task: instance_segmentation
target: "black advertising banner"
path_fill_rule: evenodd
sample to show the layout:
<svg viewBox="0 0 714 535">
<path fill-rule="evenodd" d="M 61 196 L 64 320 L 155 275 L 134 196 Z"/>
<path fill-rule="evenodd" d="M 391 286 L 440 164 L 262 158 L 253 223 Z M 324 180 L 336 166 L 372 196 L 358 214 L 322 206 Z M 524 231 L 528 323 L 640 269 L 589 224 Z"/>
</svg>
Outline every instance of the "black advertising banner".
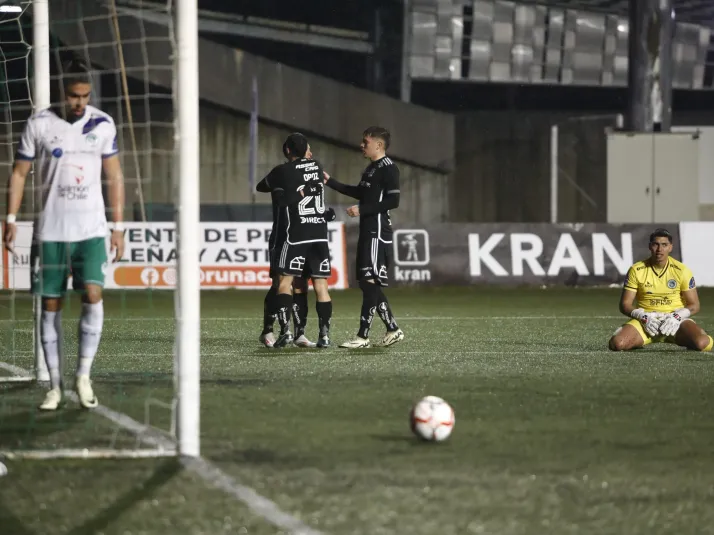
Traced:
<svg viewBox="0 0 714 535">
<path fill-rule="evenodd" d="M 649 256 L 648 245 L 649 235 L 656 227 L 666 227 L 672 234 L 675 241 L 672 256 L 680 260 L 679 224 L 641 225 L 629 224 L 617 225 L 597 223 L 571 224 L 469 224 L 446 223 L 395 229 L 393 237 L 393 264 L 390 269 L 390 284 L 394 286 L 418 284 L 443 285 L 499 284 L 512 285 L 560 285 L 577 286 L 621 284 L 630 265 Z M 358 229 L 350 225 L 347 229 L 347 249 L 350 280 L 355 281 L 355 258 Z"/>
</svg>

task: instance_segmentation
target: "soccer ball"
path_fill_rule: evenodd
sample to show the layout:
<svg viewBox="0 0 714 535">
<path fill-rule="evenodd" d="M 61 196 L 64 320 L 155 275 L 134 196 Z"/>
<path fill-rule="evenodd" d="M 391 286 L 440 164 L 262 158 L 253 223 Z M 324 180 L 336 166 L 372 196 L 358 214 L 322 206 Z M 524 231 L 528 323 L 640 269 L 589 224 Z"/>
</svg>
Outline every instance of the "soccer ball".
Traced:
<svg viewBox="0 0 714 535">
<path fill-rule="evenodd" d="M 420 400 L 412 409 L 410 413 L 410 423 L 412 432 L 420 438 L 427 441 L 441 442 L 447 439 L 450 435 L 453 429 L 455 422 L 455 415 L 451 406 L 441 398 L 434 396 L 427 396 Z"/>
</svg>

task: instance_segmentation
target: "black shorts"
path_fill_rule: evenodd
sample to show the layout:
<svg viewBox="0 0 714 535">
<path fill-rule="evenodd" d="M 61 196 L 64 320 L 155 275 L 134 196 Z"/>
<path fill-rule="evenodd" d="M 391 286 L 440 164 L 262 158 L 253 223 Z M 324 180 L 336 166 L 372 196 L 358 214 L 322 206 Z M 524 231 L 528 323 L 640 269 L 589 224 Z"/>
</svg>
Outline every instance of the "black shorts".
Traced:
<svg viewBox="0 0 714 535">
<path fill-rule="evenodd" d="M 329 246 L 327 241 L 293 244 L 284 241 L 275 248 L 271 257 L 271 273 L 278 275 L 290 275 L 296 277 L 313 278 L 329 278 L 331 274 L 331 263 Z"/>
<path fill-rule="evenodd" d="M 389 278 L 389 269 L 391 268 L 393 255 L 392 242 L 386 242 L 378 239 L 376 235 L 361 236 L 361 234 L 358 240 L 356 266 L 357 280 L 371 280 L 383 286 L 388 286 Z"/>
</svg>

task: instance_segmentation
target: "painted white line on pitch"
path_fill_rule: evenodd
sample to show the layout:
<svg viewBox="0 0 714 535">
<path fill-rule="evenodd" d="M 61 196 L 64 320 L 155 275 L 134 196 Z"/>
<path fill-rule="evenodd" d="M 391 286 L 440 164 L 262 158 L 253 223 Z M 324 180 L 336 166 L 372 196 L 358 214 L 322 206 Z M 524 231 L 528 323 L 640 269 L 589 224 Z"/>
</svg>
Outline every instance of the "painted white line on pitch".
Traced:
<svg viewBox="0 0 714 535">
<path fill-rule="evenodd" d="M 297 518 L 281 510 L 275 503 L 256 492 L 251 488 L 241 484 L 207 460 L 201 457 L 196 459 L 183 459 L 182 464 L 189 470 L 209 484 L 225 492 L 244 504 L 254 513 L 276 527 L 287 530 L 291 533 L 297 535 L 323 535 L 322 533 L 309 527 Z M 153 445 L 161 451 L 176 449 L 176 441 L 164 436 L 158 429 L 140 423 L 127 415 L 100 405 L 91 410 L 141 438 L 143 442 Z M 13 373 L 25 376 L 30 375 L 30 371 L 0 361 L 0 367 Z M 76 393 L 72 391 L 67 390 L 63 393 L 74 402 L 79 403 Z"/>
<path fill-rule="evenodd" d="M 0 361 L 0 368 L 13 374 L 22 377 L 32 377 L 32 373 L 27 370 L 11 364 Z"/>
</svg>

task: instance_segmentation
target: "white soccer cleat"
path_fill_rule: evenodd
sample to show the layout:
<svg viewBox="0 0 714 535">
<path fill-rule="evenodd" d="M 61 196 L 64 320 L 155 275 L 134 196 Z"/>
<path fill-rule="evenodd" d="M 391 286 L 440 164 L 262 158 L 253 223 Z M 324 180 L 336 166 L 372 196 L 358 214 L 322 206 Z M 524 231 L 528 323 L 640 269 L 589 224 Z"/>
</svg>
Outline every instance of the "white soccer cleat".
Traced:
<svg viewBox="0 0 714 535">
<path fill-rule="evenodd" d="M 312 342 L 303 334 L 296 338 L 293 342 L 295 346 L 303 348 L 314 348 L 316 347 L 316 343 Z"/>
<path fill-rule="evenodd" d="M 369 339 L 365 339 L 358 336 L 356 338 L 350 341 L 345 342 L 339 345 L 340 348 L 356 349 L 363 348 L 370 348 L 370 343 Z"/>
<path fill-rule="evenodd" d="M 93 408 L 98 406 L 98 400 L 95 395 L 92 388 L 90 379 L 88 375 L 82 375 L 77 377 L 76 382 L 76 391 L 81 405 L 85 408 Z"/>
<path fill-rule="evenodd" d="M 62 400 L 62 394 L 60 388 L 55 388 L 48 391 L 43 402 L 39 407 L 40 410 L 51 411 L 57 410 Z"/>
<path fill-rule="evenodd" d="M 388 331 L 385 335 L 380 345 L 384 347 L 390 346 L 404 340 L 405 337 L 403 331 L 399 329 L 395 331 Z"/>
<path fill-rule="evenodd" d="M 259 340 L 266 348 L 273 348 L 276 340 L 275 334 L 272 332 L 267 332 L 269 333 L 261 334 Z"/>
</svg>

